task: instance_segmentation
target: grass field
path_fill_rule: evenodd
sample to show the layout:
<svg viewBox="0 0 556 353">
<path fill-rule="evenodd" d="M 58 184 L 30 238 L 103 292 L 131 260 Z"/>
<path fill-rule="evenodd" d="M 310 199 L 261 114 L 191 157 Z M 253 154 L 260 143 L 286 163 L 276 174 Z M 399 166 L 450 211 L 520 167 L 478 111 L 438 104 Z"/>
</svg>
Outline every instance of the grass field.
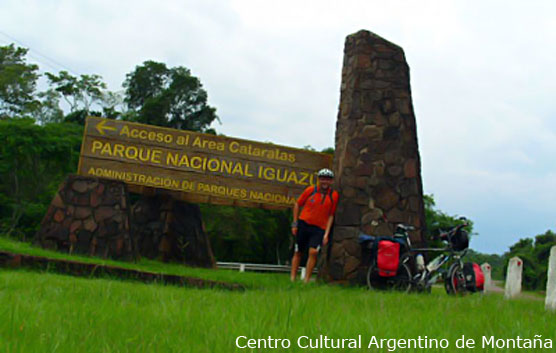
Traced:
<svg viewBox="0 0 556 353">
<path fill-rule="evenodd" d="M 159 273 L 171 274 L 194 277 L 212 280 L 240 283 L 248 287 L 265 286 L 263 287 L 282 286 L 287 279 L 283 277 L 283 281 L 276 282 L 275 278 L 269 278 L 267 276 L 256 273 L 238 273 L 238 271 L 226 270 L 218 270 L 188 267 L 177 264 L 168 263 L 164 263 L 143 258 L 137 262 L 128 262 L 116 261 L 94 257 L 71 255 L 48 250 L 33 246 L 29 243 L 19 242 L 6 237 L 0 236 L 0 250 L 3 250 L 15 253 L 39 256 L 43 256 L 51 258 L 72 260 L 90 263 L 96 263 Z"/>
<path fill-rule="evenodd" d="M 509 349 L 481 348 L 481 336 L 503 339 L 520 337 L 529 339 L 541 334 L 543 339 L 556 339 L 556 314 L 544 312 L 543 301 L 525 299 L 506 301 L 499 295 L 476 295 L 460 298 L 449 297 L 440 291 L 427 295 L 370 292 L 363 289 L 314 284 L 305 286 L 300 283 L 292 284 L 284 274 L 255 274 L 213 270 L 213 276 L 230 279 L 247 280 L 253 287 L 244 292 L 191 289 L 105 279 L 85 279 L 46 273 L 6 270 L 0 270 L 0 352 L 220 352 L 253 351 L 320 352 L 327 351 L 350 352 L 388 352 L 390 348 L 366 348 L 372 338 L 423 338 L 448 339 L 449 347 L 445 349 L 398 349 L 393 351 L 410 352 L 550 352 L 554 349 Z M 362 349 L 304 349 L 297 347 L 297 339 L 301 336 L 316 338 L 323 334 L 331 338 L 355 338 L 362 334 Z M 289 349 L 239 349 L 234 345 L 237 336 L 290 339 Z M 477 341 L 476 349 L 456 349 L 455 342 L 462 334 Z M 204 277 L 207 270 L 187 269 Z M 309 343 L 302 337 L 302 345 Z"/>
</svg>

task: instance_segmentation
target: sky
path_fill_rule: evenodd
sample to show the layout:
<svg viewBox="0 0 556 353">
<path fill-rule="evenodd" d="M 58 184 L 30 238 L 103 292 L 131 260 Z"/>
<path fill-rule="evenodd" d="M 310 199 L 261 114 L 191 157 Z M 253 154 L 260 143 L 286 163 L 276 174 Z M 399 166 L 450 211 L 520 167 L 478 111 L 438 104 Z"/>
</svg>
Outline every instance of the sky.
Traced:
<svg viewBox="0 0 556 353">
<path fill-rule="evenodd" d="M 111 91 L 120 91 L 126 74 L 146 60 L 160 61 L 170 66 L 185 66 L 200 79 L 222 123 L 214 126 L 218 132 L 231 136 L 297 147 L 310 145 L 318 150 L 334 145 L 335 124 L 338 111 L 344 40 L 346 36 L 364 28 L 403 47 L 410 69 L 412 96 L 417 123 L 424 192 L 433 195 L 440 210 L 452 215 L 463 215 L 474 220 L 476 234 L 470 247 L 481 252 L 502 253 L 518 240 L 556 229 L 556 166 L 554 162 L 556 151 L 556 1 L 321 1 L 220 1 L 212 0 L 58 1 L 0 0 L 0 46 L 12 43 L 29 48 L 29 61 L 38 63 L 43 71 L 67 70 L 74 74 L 100 74 Z"/>
</svg>

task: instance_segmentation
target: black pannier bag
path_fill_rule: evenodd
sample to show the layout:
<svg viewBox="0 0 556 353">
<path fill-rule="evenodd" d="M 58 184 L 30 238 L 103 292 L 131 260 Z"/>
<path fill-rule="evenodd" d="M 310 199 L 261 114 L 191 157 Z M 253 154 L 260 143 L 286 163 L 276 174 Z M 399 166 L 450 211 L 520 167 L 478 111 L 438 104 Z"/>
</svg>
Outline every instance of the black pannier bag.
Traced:
<svg viewBox="0 0 556 353">
<path fill-rule="evenodd" d="M 450 241 L 453 249 L 457 251 L 462 251 L 468 248 L 469 246 L 469 237 L 468 232 L 463 229 L 459 229 L 451 238 Z"/>
<path fill-rule="evenodd" d="M 483 291 L 484 287 L 484 274 L 482 270 L 478 264 L 469 262 L 464 264 L 463 273 L 464 271 L 465 285 L 467 290 L 473 292 Z"/>
</svg>

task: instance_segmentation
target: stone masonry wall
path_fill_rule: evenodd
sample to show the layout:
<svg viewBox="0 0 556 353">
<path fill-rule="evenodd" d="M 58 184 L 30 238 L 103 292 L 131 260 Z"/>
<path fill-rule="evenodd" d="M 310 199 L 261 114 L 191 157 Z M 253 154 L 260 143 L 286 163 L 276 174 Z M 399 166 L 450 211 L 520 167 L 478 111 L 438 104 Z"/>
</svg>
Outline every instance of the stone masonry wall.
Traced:
<svg viewBox="0 0 556 353">
<path fill-rule="evenodd" d="M 208 236 L 203 228 L 199 206 L 174 199 L 170 196 L 157 195 L 159 196 L 142 196 L 132 207 L 132 231 L 135 237 L 140 255 L 149 258 L 182 263 L 194 266 L 205 267 L 215 267 L 216 263 Z"/>
<path fill-rule="evenodd" d="M 423 242 L 424 211 L 422 186 L 415 120 L 411 97 L 408 66 L 401 48 L 368 31 L 360 31 L 346 38 L 342 76 L 340 107 L 337 122 L 334 167 L 336 175 L 336 186 L 341 196 L 336 216 L 332 243 L 324 270 L 328 279 L 356 281 L 360 271 L 361 253 L 357 240 L 361 232 L 373 235 L 392 235 L 396 223 L 411 224 L 418 229 L 411 234 L 412 241 L 417 244 Z"/>
<path fill-rule="evenodd" d="M 42 247 L 49 248 L 64 252 L 106 257 L 130 259 L 134 258 L 134 249 L 130 232 L 128 197 L 126 185 L 120 182 L 103 179 L 70 175 L 60 186 L 49 207 L 41 223 L 41 227 L 36 238 Z"/>
<path fill-rule="evenodd" d="M 136 259 L 140 256 L 202 267 L 215 267 L 215 261 L 208 237 L 203 228 L 199 206 L 176 200 L 167 195 L 143 196 L 131 206 L 126 185 L 121 182 L 104 179 L 70 175 L 60 186 L 49 207 L 41 223 L 41 227 L 36 238 L 38 243 L 43 247 L 65 252 L 127 260 Z"/>
</svg>

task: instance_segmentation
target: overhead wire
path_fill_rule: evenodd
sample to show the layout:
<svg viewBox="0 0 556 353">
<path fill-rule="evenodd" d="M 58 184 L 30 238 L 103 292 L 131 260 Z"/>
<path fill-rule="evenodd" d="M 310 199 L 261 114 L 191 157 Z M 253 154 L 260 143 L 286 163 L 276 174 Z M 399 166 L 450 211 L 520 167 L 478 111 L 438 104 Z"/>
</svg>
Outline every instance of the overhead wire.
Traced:
<svg viewBox="0 0 556 353">
<path fill-rule="evenodd" d="M 57 71 L 61 71 L 60 68 L 76 76 L 80 75 L 75 71 L 63 64 L 62 64 L 55 60 L 24 43 L 13 37 L 1 30 L 0 31 L 0 35 L 2 35 L 6 38 L 12 41 L 29 50 L 27 54 L 29 56 L 40 63 L 45 65 Z M 42 60 L 36 57 L 38 55 L 43 58 Z M 45 62 L 44 59 L 45 59 L 50 62 Z M 51 65 L 54 64 L 55 66 Z"/>
<path fill-rule="evenodd" d="M 51 68 L 56 71 L 61 71 L 60 68 L 61 68 L 77 77 L 80 76 L 76 71 L 72 69 L 52 58 L 42 53 L 10 35 L 1 30 L 0 29 L 0 34 L 9 40 L 3 40 L 0 37 L 0 41 L 8 45 L 12 44 L 14 42 L 27 49 L 28 49 L 27 55 L 36 61 L 40 64 L 43 64 Z M 123 89 L 114 92 L 117 96 L 121 96 L 124 91 Z M 39 67 L 39 72 L 47 72 Z M 38 55 L 44 59 L 40 59 L 37 55 Z M 45 58 L 48 61 L 44 61 Z"/>
</svg>

